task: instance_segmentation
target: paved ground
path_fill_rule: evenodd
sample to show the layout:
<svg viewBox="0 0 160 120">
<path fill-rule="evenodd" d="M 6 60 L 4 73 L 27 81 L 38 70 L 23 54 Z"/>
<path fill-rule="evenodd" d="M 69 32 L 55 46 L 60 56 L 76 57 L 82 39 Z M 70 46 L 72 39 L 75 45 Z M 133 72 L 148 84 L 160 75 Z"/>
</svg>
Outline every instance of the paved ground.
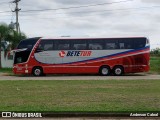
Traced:
<svg viewBox="0 0 160 120">
<path fill-rule="evenodd" d="M 2 73 L 0 73 L 0 80 L 140 80 L 138 79 L 142 80 L 145 79 L 143 80 L 148 80 L 152 79 L 155 80 L 159 79 L 160 81 L 160 75 L 156 75 L 142 74 L 144 73 L 140 74 L 133 74 L 122 76 L 107 76 L 91 75 L 49 75 L 40 77 L 28 76 L 10 76 L 6 74 Z"/>
</svg>

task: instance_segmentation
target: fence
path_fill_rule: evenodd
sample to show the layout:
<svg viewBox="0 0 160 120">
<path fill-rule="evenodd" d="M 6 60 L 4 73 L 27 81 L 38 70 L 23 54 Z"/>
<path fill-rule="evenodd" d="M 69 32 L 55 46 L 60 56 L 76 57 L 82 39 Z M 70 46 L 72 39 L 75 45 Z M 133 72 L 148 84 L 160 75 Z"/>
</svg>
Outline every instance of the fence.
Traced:
<svg viewBox="0 0 160 120">
<path fill-rule="evenodd" d="M 2 68 L 12 68 L 13 64 L 13 55 L 7 54 L 6 53 L 6 56 L 4 51 L 1 51 L 1 60 Z"/>
</svg>

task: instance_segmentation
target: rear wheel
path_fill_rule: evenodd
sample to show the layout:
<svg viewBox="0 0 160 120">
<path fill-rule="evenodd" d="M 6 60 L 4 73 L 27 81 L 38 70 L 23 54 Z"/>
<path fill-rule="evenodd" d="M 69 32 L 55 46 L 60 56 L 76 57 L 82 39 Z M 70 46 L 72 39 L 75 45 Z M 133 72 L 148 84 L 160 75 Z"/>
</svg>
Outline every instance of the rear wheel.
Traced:
<svg viewBox="0 0 160 120">
<path fill-rule="evenodd" d="M 124 68 L 121 66 L 115 66 L 113 69 L 113 74 L 116 76 L 120 76 L 124 74 Z"/>
<path fill-rule="evenodd" d="M 109 75 L 111 71 L 109 66 L 102 66 L 99 71 L 100 74 L 104 76 L 105 76 Z"/>
<path fill-rule="evenodd" d="M 43 69 L 40 67 L 34 67 L 32 72 L 34 76 L 42 76 L 43 74 Z"/>
</svg>

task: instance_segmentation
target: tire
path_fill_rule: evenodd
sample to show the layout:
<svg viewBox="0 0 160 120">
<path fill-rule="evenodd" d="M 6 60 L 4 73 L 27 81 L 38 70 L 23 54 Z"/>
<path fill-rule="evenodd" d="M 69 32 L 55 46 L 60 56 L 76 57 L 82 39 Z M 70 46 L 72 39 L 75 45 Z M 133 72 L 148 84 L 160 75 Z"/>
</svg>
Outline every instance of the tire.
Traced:
<svg viewBox="0 0 160 120">
<path fill-rule="evenodd" d="M 40 67 L 34 67 L 32 73 L 34 76 L 42 76 L 43 74 L 43 69 Z"/>
<path fill-rule="evenodd" d="M 116 76 L 120 76 L 124 74 L 124 68 L 121 66 L 115 66 L 113 69 L 113 74 Z"/>
<path fill-rule="evenodd" d="M 99 71 L 100 75 L 105 76 L 111 75 L 110 74 L 111 70 L 109 66 L 102 66 Z"/>
</svg>

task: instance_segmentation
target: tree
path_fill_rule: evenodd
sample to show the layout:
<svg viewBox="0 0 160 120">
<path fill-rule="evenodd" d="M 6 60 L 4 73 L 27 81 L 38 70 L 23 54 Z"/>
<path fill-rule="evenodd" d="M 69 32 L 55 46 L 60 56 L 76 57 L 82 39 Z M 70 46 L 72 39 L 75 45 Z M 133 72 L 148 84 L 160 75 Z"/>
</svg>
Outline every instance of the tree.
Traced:
<svg viewBox="0 0 160 120">
<path fill-rule="evenodd" d="M 0 25 L 0 69 L 1 67 L 1 41 L 6 39 L 6 38 L 10 32 L 10 28 L 6 25 L 8 24 L 4 24 L 4 23 Z"/>
<path fill-rule="evenodd" d="M 152 49 L 150 53 L 152 55 L 156 56 L 160 56 L 160 48 L 155 48 L 157 49 Z"/>
<path fill-rule="evenodd" d="M 26 35 L 23 33 L 18 33 L 14 30 L 10 28 L 7 24 L 3 23 L 1 23 L 0 26 L 0 69 L 1 67 L 1 41 L 4 40 L 8 40 L 11 44 L 12 49 L 14 49 L 20 41 L 21 40 L 26 38 Z"/>
<path fill-rule="evenodd" d="M 1 64 L 1 32 L 0 35 L 0 69 L 2 67 Z"/>
<path fill-rule="evenodd" d="M 17 33 L 16 31 L 12 31 L 12 35 L 8 35 L 7 40 L 11 43 L 11 47 L 12 49 L 16 48 L 18 44 L 21 40 L 26 39 L 26 35 L 23 33 Z"/>
</svg>

